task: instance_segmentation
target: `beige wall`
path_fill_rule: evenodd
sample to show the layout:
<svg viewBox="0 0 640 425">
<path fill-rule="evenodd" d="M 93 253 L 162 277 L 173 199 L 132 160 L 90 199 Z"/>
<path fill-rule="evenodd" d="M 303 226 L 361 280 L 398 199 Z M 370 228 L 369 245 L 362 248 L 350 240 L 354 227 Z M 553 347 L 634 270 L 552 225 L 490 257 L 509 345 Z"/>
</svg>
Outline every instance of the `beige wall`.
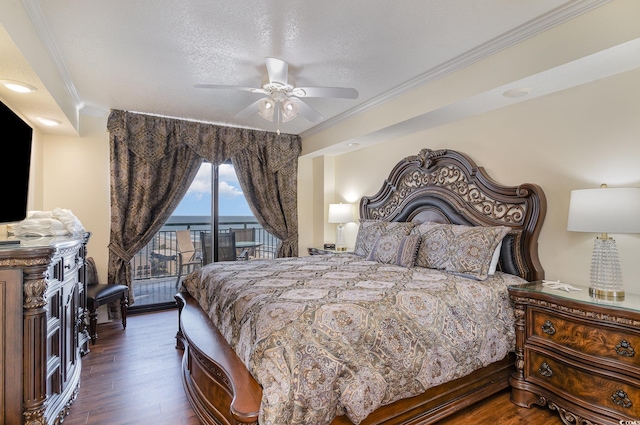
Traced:
<svg viewBox="0 0 640 425">
<path fill-rule="evenodd" d="M 108 134 L 106 130 L 106 118 L 82 117 L 81 118 L 81 129 L 82 137 L 66 137 L 46 135 L 41 136 L 42 141 L 43 167 L 35 173 L 41 175 L 42 197 L 39 209 L 50 210 L 57 208 L 69 209 L 79 218 L 86 230 L 92 233 L 88 246 L 88 255 L 94 257 L 101 281 L 106 283 L 108 254 L 110 215 L 109 184 L 109 149 Z"/>
</svg>

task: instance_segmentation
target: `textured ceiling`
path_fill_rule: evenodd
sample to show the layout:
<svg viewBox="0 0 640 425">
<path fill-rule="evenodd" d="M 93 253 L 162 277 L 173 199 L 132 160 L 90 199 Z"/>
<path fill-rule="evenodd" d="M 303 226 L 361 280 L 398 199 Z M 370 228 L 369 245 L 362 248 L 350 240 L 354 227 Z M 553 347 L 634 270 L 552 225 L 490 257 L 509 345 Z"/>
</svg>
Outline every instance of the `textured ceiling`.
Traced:
<svg viewBox="0 0 640 425">
<path fill-rule="evenodd" d="M 200 89 L 193 87 L 197 84 L 233 85 L 259 87 L 266 73 L 265 56 L 277 57 L 289 62 L 289 74 L 298 86 L 353 87 L 360 93 L 357 99 L 310 98 L 305 101 L 324 116 L 324 122 L 311 123 L 302 116 L 280 126 L 283 132 L 303 135 L 355 114 L 574 17 L 606 2 L 597 0 L 546 0 L 524 1 L 502 0 L 418 0 L 397 2 L 374 0 L 325 0 L 321 1 L 281 0 L 254 1 L 168 0 L 55 0 L 3 0 L 0 11 L 0 79 L 21 79 L 43 89 L 30 98 L 16 96 L 1 89 L 0 96 L 27 118 L 47 114 L 64 122 L 58 130 L 42 129 L 48 133 L 78 131 L 78 114 L 106 115 L 111 108 L 275 131 L 275 125 L 255 114 L 241 120 L 234 115 L 261 97 L 247 91 Z"/>
</svg>

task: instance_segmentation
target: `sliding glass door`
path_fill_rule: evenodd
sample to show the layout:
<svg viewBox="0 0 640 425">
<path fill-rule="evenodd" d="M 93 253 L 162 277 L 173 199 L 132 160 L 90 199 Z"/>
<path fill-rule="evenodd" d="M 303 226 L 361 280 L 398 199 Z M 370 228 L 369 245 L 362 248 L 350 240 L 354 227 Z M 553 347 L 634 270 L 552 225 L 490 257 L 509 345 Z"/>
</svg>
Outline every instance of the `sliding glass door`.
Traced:
<svg viewBox="0 0 640 425">
<path fill-rule="evenodd" d="M 205 161 L 201 166 L 199 171 L 186 194 L 170 218 L 154 238 L 132 261 L 135 303 L 132 308 L 154 309 L 167 305 L 173 305 L 177 285 L 189 270 L 178 270 L 179 265 L 178 258 L 180 248 L 177 243 L 176 231 L 189 230 L 196 256 L 204 263 L 233 260 L 247 260 L 255 258 L 269 258 L 274 256 L 278 240 L 264 231 L 253 215 L 241 189 L 233 166 L 230 162 L 215 166 Z"/>
</svg>

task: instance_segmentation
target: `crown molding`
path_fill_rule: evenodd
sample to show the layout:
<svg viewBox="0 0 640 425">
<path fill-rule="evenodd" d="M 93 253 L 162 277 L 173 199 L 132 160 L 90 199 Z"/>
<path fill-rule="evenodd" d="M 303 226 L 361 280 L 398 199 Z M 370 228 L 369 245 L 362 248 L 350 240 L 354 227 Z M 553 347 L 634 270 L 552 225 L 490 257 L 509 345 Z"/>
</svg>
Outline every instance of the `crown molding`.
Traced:
<svg viewBox="0 0 640 425">
<path fill-rule="evenodd" d="M 38 0 L 22 0 L 23 5 L 37 33 L 54 63 L 54 64 L 67 91 L 71 97 L 76 107 L 76 115 L 84 105 L 84 103 L 79 94 L 76 88 L 72 78 L 66 66 L 59 49 L 54 39 L 49 26 L 40 6 Z"/>
<path fill-rule="evenodd" d="M 487 42 L 448 61 L 376 97 L 371 100 L 323 122 L 299 134 L 303 139 L 327 129 L 339 123 L 383 104 L 391 100 L 461 69 L 532 37 L 610 2 L 613 0 L 575 0 L 551 11 Z"/>
</svg>

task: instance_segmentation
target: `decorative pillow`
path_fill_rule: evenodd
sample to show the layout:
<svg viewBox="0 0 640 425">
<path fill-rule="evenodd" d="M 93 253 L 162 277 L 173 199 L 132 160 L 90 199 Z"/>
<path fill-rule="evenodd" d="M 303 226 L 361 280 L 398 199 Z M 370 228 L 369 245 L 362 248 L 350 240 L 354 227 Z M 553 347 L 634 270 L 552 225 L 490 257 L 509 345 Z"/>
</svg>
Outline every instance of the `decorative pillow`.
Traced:
<svg viewBox="0 0 640 425">
<path fill-rule="evenodd" d="M 421 239 L 420 235 L 410 235 L 404 236 L 397 233 L 393 233 L 380 236 L 375 242 L 366 260 L 387 264 L 392 264 L 408 268 L 414 265 L 418 249 Z"/>
<path fill-rule="evenodd" d="M 417 266 L 448 271 L 484 281 L 488 277 L 492 259 L 498 245 L 510 229 L 504 226 L 489 227 L 440 224 L 421 224 L 422 240 L 416 261 Z"/>
<path fill-rule="evenodd" d="M 409 234 L 413 234 L 422 235 L 433 229 L 434 225 L 444 225 L 444 223 L 430 222 L 424 222 L 414 226 Z"/>
<path fill-rule="evenodd" d="M 376 220 L 361 219 L 354 248 L 354 254 L 365 257 L 366 259 L 371 251 L 376 240 L 383 234 L 398 234 L 403 236 L 408 235 L 414 225 L 409 222 L 391 222 Z"/>
</svg>

